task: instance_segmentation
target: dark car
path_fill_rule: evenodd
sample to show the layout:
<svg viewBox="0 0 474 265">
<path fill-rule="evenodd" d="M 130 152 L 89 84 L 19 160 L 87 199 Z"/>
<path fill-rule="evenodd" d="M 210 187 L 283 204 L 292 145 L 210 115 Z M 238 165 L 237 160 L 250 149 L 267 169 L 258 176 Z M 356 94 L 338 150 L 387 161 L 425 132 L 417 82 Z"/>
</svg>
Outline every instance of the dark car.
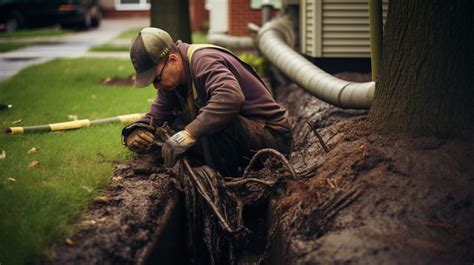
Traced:
<svg viewBox="0 0 474 265">
<path fill-rule="evenodd" d="M 58 24 L 65 28 L 80 28 L 85 29 L 99 26 L 102 17 L 101 13 L 99 0 L 0 0 L 0 30 L 9 32 L 21 29 L 39 27 Z"/>
</svg>

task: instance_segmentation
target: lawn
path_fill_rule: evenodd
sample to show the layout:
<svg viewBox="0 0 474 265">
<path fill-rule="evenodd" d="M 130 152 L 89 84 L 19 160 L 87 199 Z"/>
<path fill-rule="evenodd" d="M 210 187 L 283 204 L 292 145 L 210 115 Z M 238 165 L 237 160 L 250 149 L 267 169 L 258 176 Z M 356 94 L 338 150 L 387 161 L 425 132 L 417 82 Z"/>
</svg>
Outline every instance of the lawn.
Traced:
<svg viewBox="0 0 474 265">
<path fill-rule="evenodd" d="M 72 32 L 71 30 L 67 30 L 56 28 L 43 28 L 45 29 L 40 29 L 22 30 L 14 32 L 0 32 L 0 40 L 3 40 L 0 43 L 0 52 L 5 52 L 21 48 L 30 45 L 34 44 L 40 40 L 37 38 L 46 37 L 60 36 L 68 34 Z"/>
<path fill-rule="evenodd" d="M 41 29 L 37 29 L 21 30 L 13 32 L 0 32 L 0 39 L 21 38 L 43 37 L 57 36 L 61 36 L 72 32 L 74 31 L 56 28 L 43 28 Z"/>
<path fill-rule="evenodd" d="M 112 42 L 90 48 L 90 51 L 105 52 L 115 52 L 119 51 L 128 52 L 131 46 L 127 45 L 119 44 L 115 44 Z M 137 28 L 135 29 L 130 29 L 123 32 L 118 35 L 115 39 L 117 41 L 123 41 L 123 40 L 127 41 L 131 41 L 137 34 L 137 33 L 141 30 Z M 193 31 L 192 36 L 193 43 L 208 43 L 206 34 L 201 32 L 194 32 Z"/>
<path fill-rule="evenodd" d="M 62 241 L 72 232 L 69 224 L 78 220 L 78 216 L 109 182 L 113 172 L 113 164 L 131 157 L 131 153 L 120 144 L 120 132 L 123 125 L 117 124 L 109 124 L 72 131 L 35 134 L 11 135 L 0 134 L 0 157 L 4 151 L 5 156 L 0 162 L 0 211 L 2 215 L 0 219 L 0 264 L 17 264 L 34 263 L 41 257 L 51 255 L 48 250 L 52 243 Z M 12 109 L 0 110 L 0 123 L 2 127 L 35 125 L 66 121 L 69 115 L 74 115 L 81 119 L 95 119 L 131 113 L 141 113 L 147 111 L 150 99 L 154 98 L 156 92 L 152 88 L 139 89 L 128 87 L 107 87 L 100 84 L 100 80 L 109 77 L 125 77 L 133 72 L 129 60 L 91 59 L 75 59 L 71 60 L 58 60 L 26 69 L 7 81 L 0 83 L 0 103 L 13 104 Z M 28 153 L 34 147 L 40 151 Z"/>
<path fill-rule="evenodd" d="M 29 44 L 22 43 L 18 43 L 10 42 L 8 43 L 0 43 L 0 53 L 3 52 L 7 52 L 13 50 L 14 50 L 25 47 Z"/>
</svg>

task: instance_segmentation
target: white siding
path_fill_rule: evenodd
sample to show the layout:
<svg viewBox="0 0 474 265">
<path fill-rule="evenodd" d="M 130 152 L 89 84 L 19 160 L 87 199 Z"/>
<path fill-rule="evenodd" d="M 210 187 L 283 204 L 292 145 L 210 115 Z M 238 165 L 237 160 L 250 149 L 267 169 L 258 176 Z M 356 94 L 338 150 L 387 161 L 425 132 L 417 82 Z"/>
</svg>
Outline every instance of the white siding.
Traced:
<svg viewBox="0 0 474 265">
<path fill-rule="evenodd" d="M 340 57 L 344 58 L 365 57 L 370 57 L 370 40 L 369 23 L 368 0 L 301 0 L 300 8 L 301 22 L 301 35 L 300 33 L 301 52 L 312 57 L 321 57 L 330 58 Z M 384 23 L 388 7 L 388 0 L 383 0 L 383 13 Z"/>
</svg>

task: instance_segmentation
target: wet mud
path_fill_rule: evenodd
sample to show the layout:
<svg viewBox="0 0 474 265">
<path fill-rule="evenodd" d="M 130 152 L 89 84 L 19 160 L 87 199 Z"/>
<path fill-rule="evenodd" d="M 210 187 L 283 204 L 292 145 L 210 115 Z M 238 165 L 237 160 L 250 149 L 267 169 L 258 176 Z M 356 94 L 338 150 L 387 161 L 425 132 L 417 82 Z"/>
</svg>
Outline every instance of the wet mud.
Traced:
<svg viewBox="0 0 474 265">
<path fill-rule="evenodd" d="M 155 231 L 159 228 L 157 222 L 159 215 L 164 212 L 168 202 L 178 196 L 169 177 L 173 173 L 155 165 L 158 163 L 151 156 L 138 156 L 136 159 L 125 164 L 119 164 L 115 166 L 115 173 L 111 180 L 110 187 L 92 203 L 86 212 L 75 225 L 76 233 L 68 241 L 53 248 L 52 259 L 45 261 L 45 264 L 134 264 L 141 263 L 147 254 L 147 248 L 154 239 Z"/>
<path fill-rule="evenodd" d="M 291 84 L 278 92 L 279 98 L 290 112 L 296 141 L 296 149 L 290 160 L 296 168 L 316 167 L 314 176 L 302 182 L 291 182 L 287 191 L 288 196 L 281 198 L 276 204 L 276 210 L 281 218 L 279 229 L 280 243 L 275 247 L 282 258 L 274 260 L 273 264 L 470 264 L 474 259 L 474 227 L 472 220 L 474 213 L 474 168 L 472 164 L 474 153 L 474 139 L 443 139 L 432 137 L 384 136 L 373 130 L 367 116 L 367 111 L 342 110 L 311 97 L 297 86 Z M 358 189 L 362 192 L 356 199 L 334 212 L 322 212 L 321 208 L 329 201 L 342 196 L 352 189 Z M 329 153 L 325 152 L 306 121 L 310 122 L 328 146 Z"/>
<path fill-rule="evenodd" d="M 474 226 L 472 220 L 474 213 L 474 139 L 443 139 L 432 137 L 415 138 L 401 135 L 382 135 L 373 130 L 368 119 L 368 111 L 339 109 L 314 98 L 295 85 L 280 85 L 275 92 L 277 98 L 289 111 L 295 142 L 294 151 L 289 161 L 305 179 L 288 181 L 281 192 L 271 202 L 272 211 L 268 226 L 269 244 L 265 247 L 267 254 L 265 262 L 272 264 L 471 264 L 474 260 Z M 136 264 L 142 262 L 156 229 L 156 220 L 166 200 L 177 195 L 170 177 L 176 173 L 157 166 L 158 162 L 147 156 L 141 156 L 125 164 L 117 166 L 109 188 L 103 193 L 107 200 L 94 202 L 82 218 L 71 244 L 60 244 L 54 248 L 55 257 L 47 264 Z M 341 74 L 341 78 L 365 81 L 369 76 Z M 253 265 L 258 258 L 246 263 Z M 329 151 L 324 150 L 321 139 Z"/>
</svg>

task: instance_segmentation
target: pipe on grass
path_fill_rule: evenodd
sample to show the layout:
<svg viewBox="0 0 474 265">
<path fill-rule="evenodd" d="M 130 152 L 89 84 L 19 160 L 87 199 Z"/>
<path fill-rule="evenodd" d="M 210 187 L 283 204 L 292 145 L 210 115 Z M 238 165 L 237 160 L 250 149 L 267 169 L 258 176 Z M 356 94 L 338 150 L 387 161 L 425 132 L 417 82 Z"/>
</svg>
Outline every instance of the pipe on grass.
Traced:
<svg viewBox="0 0 474 265">
<path fill-rule="evenodd" d="M 12 127 L 6 128 L 5 132 L 8 134 L 19 134 L 37 132 L 42 132 L 59 131 L 73 129 L 77 129 L 99 124 L 112 123 L 120 122 L 126 124 L 136 121 L 142 118 L 146 114 L 140 113 L 135 114 L 119 115 L 119 116 L 108 118 L 92 120 L 85 119 L 65 122 L 42 125 L 22 127 Z"/>
</svg>

